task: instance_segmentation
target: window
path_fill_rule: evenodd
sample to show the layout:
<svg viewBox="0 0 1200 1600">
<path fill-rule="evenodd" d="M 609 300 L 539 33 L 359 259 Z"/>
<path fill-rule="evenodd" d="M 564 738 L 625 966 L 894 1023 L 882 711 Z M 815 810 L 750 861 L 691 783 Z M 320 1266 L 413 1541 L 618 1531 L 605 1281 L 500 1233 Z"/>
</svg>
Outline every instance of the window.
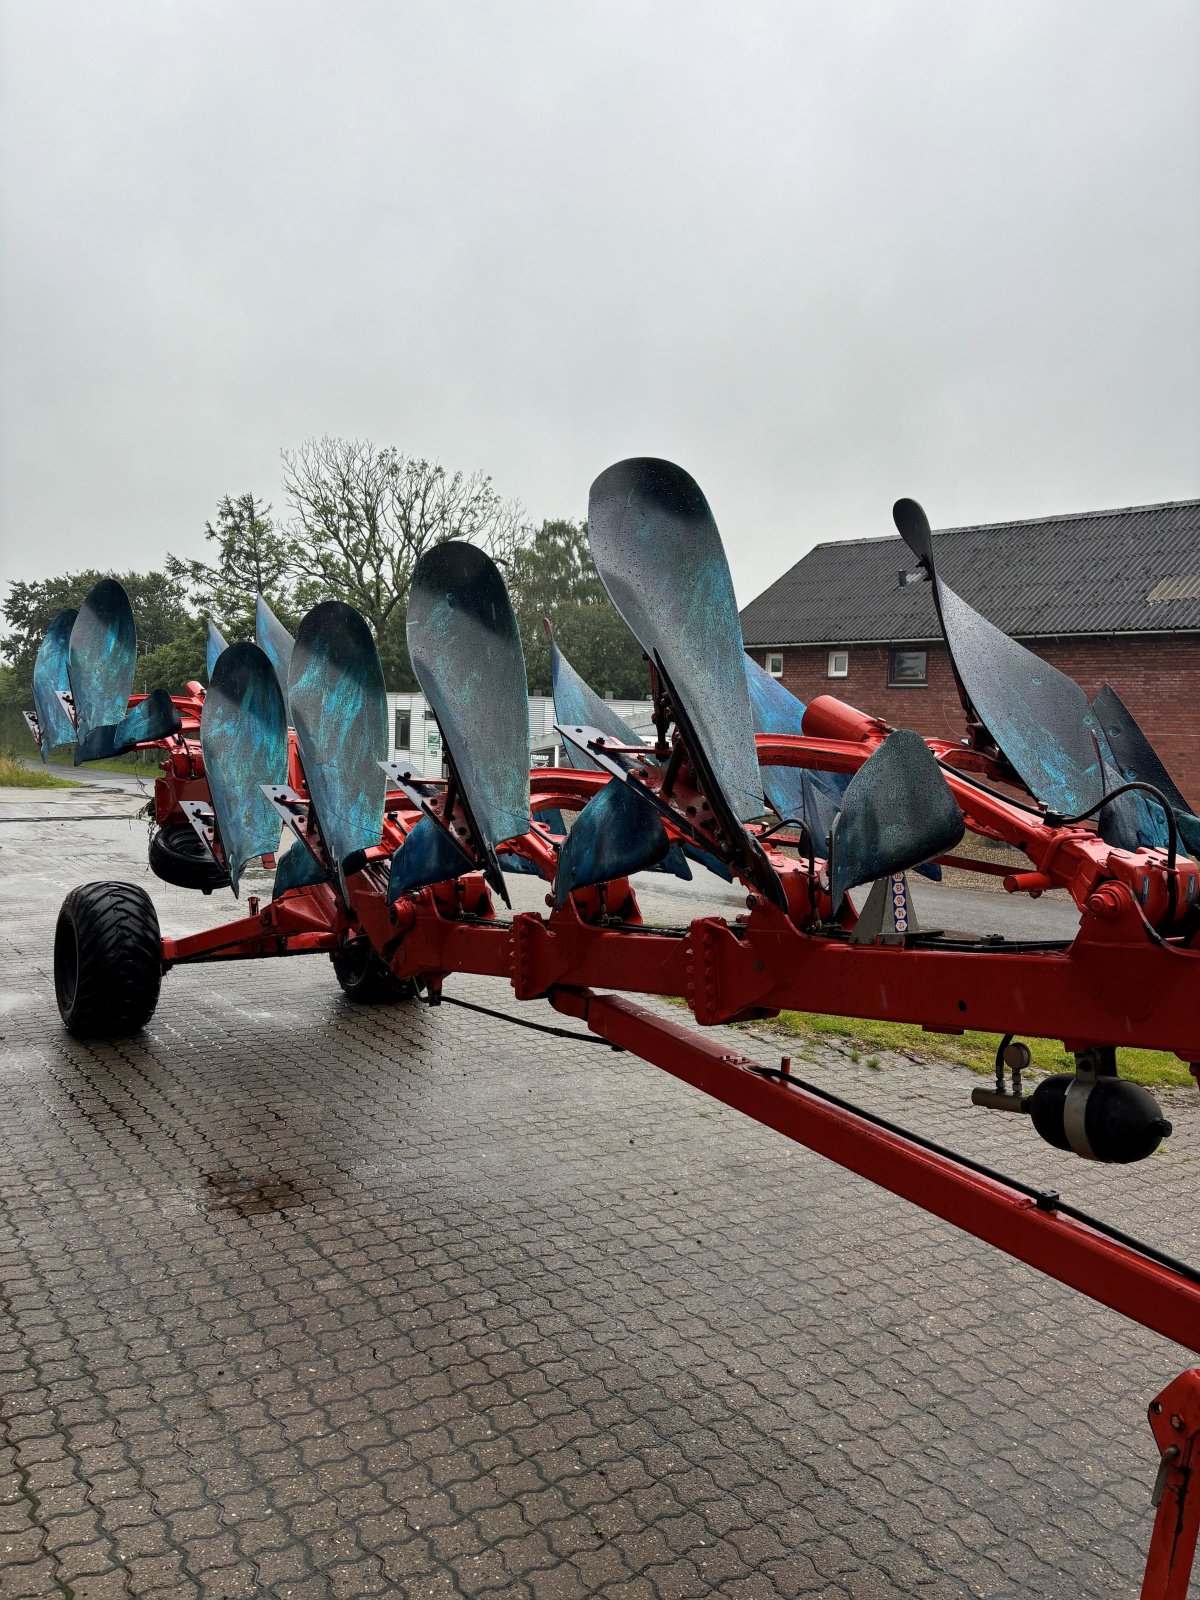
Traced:
<svg viewBox="0 0 1200 1600">
<path fill-rule="evenodd" d="M 827 677 L 832 678 L 846 678 L 848 674 L 848 651 L 840 650 L 829 651 L 827 670 Z"/>
<path fill-rule="evenodd" d="M 397 709 L 395 715 L 395 728 L 394 749 L 399 750 L 409 750 L 411 746 L 411 711 L 407 709 Z"/>
<path fill-rule="evenodd" d="M 891 648 L 889 652 L 888 669 L 888 686 L 895 687 L 925 686 L 927 682 L 927 651 L 923 649 Z"/>
<path fill-rule="evenodd" d="M 783 657 L 782 652 L 768 652 L 765 656 L 765 669 L 772 678 L 781 679 L 783 675 Z"/>
</svg>

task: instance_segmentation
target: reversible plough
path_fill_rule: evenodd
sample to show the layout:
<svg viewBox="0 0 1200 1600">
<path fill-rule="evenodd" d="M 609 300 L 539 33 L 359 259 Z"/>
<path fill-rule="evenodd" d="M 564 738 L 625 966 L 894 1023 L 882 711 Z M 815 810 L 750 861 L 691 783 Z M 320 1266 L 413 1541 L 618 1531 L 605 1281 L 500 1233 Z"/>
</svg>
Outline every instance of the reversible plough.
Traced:
<svg viewBox="0 0 1200 1600">
<path fill-rule="evenodd" d="M 441 1001 L 446 978 L 467 972 L 506 981 L 520 1000 L 543 999 L 591 1031 L 1167 1337 L 1200 1351 L 1200 1273 L 1070 1206 L 862 1112 L 778 1067 L 765 1067 L 611 991 L 681 998 L 701 1026 L 768 1017 L 785 1008 L 916 1023 L 933 1032 L 989 1031 L 997 1035 L 996 1087 L 973 1092 L 976 1104 L 1020 1114 L 1054 1147 L 1087 1158 L 1128 1164 L 1150 1155 L 1170 1130 L 1151 1094 L 1117 1074 L 1120 1046 L 1172 1052 L 1200 1072 L 1200 823 L 1118 696 L 1106 687 L 1092 704 L 1073 682 L 995 629 L 941 581 L 927 519 L 915 501 L 899 501 L 894 519 L 934 597 L 964 707 L 967 736 L 958 744 L 896 729 L 828 695 L 804 706 L 745 656 L 727 561 L 706 499 L 690 476 L 667 462 L 643 458 L 613 465 L 592 485 L 588 529 L 596 570 L 647 657 L 655 737 L 643 742 L 576 673 L 551 639 L 555 710 L 569 765 L 530 770 L 526 675 L 518 627 L 499 570 L 479 548 L 453 540 L 428 551 L 414 571 L 406 629 L 413 668 L 442 731 L 447 773 L 433 778 L 388 761 L 387 705 L 378 654 L 364 619 L 340 601 L 317 604 L 291 637 L 259 599 L 255 642 L 226 643 L 210 625 L 208 685 L 133 697 L 135 626 L 125 593 L 110 579 L 51 625 L 36 662 L 33 731 L 44 750 L 73 741 L 77 763 L 134 748 L 162 748 L 150 864 L 161 877 L 198 888 L 239 887 L 251 862 L 275 868 L 271 899 L 248 895 L 246 917 L 188 937 L 161 937 L 152 901 L 135 885 L 94 883 L 71 891 L 60 913 L 53 958 L 58 1003 L 67 1029 L 82 1037 L 134 1033 L 155 1011 L 163 972 L 185 963 L 326 953 L 351 999 Z M 1143 1595 L 1169 1600 L 1185 1595 L 1200 1519 L 1200 1368 L 1180 1376 L 1149 1408 L 1160 1455 L 1156 1521 Z M 906 874 L 937 876 L 944 865 L 996 872 L 1016 895 L 1065 889 L 1080 912 L 1075 938 L 1002 938 L 917 928 Z M 696 864 L 746 888 L 745 912 L 666 929 L 644 923 L 630 877 L 651 868 L 689 877 Z M 1017 1036 L 1059 1039 L 1077 1067 L 1022 1089 L 1029 1052 Z M 548 884 L 545 914 L 498 915 L 507 872 L 535 874 Z M 954 853 L 966 830 L 1019 851 L 1028 866 L 1014 871 Z M 857 912 L 848 892 L 871 886 Z"/>
</svg>

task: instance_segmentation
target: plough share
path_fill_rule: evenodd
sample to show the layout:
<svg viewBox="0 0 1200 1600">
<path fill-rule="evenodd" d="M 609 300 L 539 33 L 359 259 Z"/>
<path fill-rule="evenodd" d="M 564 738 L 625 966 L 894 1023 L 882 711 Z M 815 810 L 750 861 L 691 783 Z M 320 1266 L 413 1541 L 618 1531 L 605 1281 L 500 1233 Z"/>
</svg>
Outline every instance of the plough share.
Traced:
<svg viewBox="0 0 1200 1600">
<path fill-rule="evenodd" d="M 703 1027 L 798 1009 L 919 1024 L 932 1032 L 993 1031 L 998 1037 L 996 1086 L 972 1094 L 977 1105 L 1027 1115 L 1033 1131 L 1066 1153 L 1124 1164 L 1150 1156 L 1170 1129 L 1152 1095 L 1118 1075 L 1121 1046 L 1174 1052 L 1200 1076 L 1200 822 L 1116 693 L 1106 687 L 1092 705 L 1073 682 L 998 631 L 942 582 L 927 520 L 915 501 L 897 502 L 895 521 L 932 591 L 962 699 L 967 735 L 958 744 L 896 729 L 828 695 L 803 705 L 745 656 L 727 562 L 707 500 L 688 474 L 667 462 L 638 458 L 609 467 L 591 488 L 589 534 L 596 570 L 647 657 L 656 735 L 644 742 L 587 686 L 551 639 L 555 709 L 569 765 L 531 770 L 522 643 L 499 570 L 479 548 L 451 540 L 425 554 L 414 573 L 407 623 L 411 661 L 444 738 L 445 776 L 388 763 L 386 693 L 376 648 L 363 618 L 336 600 L 315 606 L 292 637 L 259 599 L 255 642 L 227 643 L 210 623 L 207 687 L 131 696 L 136 648 L 129 600 L 111 579 L 53 622 L 38 656 L 31 728 L 43 751 L 73 741 L 77 763 L 132 748 L 162 749 L 150 865 L 169 882 L 238 893 L 248 864 L 275 867 L 272 898 L 249 895 L 244 918 L 184 938 L 161 937 L 151 898 L 135 885 L 88 884 L 67 895 L 55 934 L 55 987 L 65 1026 L 79 1037 L 133 1033 L 152 1017 L 164 971 L 188 963 L 326 953 L 351 999 L 439 1003 L 447 980 L 463 972 L 495 978 L 739 1110 L 1165 1336 L 1200 1352 L 1200 1272 L 1069 1207 L 1055 1191 L 1031 1189 L 816 1090 L 782 1064 L 766 1068 L 622 996 L 678 997 Z M 1004 939 L 917 928 L 906 875 L 988 865 L 954 853 L 966 830 L 1021 852 L 1028 865 L 1004 876 L 1012 894 L 1067 890 L 1080 914 L 1074 939 Z M 1149 1408 L 1160 1459 L 1158 1511 L 1142 1595 L 1171 1600 L 1185 1595 L 1200 1523 L 1200 1368 L 1180 1376 Z M 695 865 L 745 887 L 745 912 L 666 929 L 644 923 L 631 877 L 651 868 L 689 878 Z M 1060 1039 L 1077 1064 L 1023 1092 L 1021 1036 Z M 543 878 L 547 911 L 507 916 L 506 872 Z M 857 911 L 849 891 L 872 886 Z"/>
</svg>

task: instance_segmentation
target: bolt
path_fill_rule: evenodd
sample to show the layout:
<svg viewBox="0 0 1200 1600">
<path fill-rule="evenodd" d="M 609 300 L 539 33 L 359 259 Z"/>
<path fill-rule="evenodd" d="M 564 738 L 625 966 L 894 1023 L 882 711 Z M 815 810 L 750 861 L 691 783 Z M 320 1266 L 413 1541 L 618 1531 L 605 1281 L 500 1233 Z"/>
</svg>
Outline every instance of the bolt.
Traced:
<svg viewBox="0 0 1200 1600">
<path fill-rule="evenodd" d="M 1086 903 L 1087 911 L 1101 920 L 1110 920 L 1118 916 L 1121 910 L 1121 896 L 1115 886 L 1105 885 L 1096 890 L 1088 899 Z"/>
</svg>

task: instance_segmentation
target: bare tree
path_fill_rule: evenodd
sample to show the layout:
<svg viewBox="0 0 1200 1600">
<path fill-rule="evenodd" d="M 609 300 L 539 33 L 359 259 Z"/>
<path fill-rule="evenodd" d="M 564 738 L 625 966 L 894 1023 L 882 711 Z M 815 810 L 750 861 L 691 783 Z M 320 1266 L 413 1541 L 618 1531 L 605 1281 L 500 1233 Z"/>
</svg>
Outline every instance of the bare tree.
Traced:
<svg viewBox="0 0 1200 1600">
<path fill-rule="evenodd" d="M 326 437 L 307 441 L 298 450 L 282 452 L 284 489 L 293 519 L 289 531 L 288 566 L 304 587 L 346 599 L 366 617 L 385 659 L 396 651 L 395 625 L 402 621 L 415 563 L 427 549 L 452 537 L 478 543 L 496 558 L 504 559 L 526 538 L 520 505 L 500 499 L 489 477 L 478 472 L 467 475 L 368 441 Z M 392 650 L 384 649 L 391 630 Z"/>
</svg>

